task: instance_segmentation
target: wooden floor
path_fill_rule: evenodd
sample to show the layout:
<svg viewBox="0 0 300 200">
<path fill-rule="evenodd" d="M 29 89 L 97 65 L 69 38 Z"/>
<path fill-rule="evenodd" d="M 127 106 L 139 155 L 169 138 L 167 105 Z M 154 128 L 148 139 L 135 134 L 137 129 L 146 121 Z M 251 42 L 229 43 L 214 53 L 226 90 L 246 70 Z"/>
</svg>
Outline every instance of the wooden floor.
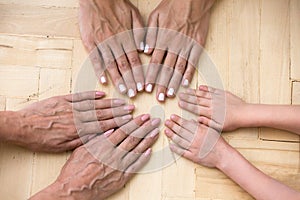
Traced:
<svg viewBox="0 0 300 200">
<path fill-rule="evenodd" d="M 300 104 L 300 0 L 218 0 L 213 10 L 209 35 L 207 41 L 206 49 L 212 60 L 217 66 L 225 88 L 238 95 L 248 102 L 258 103 L 291 104 Z M 14 0 L 0 0 L 0 110 L 16 110 L 41 99 L 71 92 L 79 69 L 86 57 L 79 35 L 77 17 L 78 0 L 34 0 L 30 1 Z M 177 163 L 156 172 L 138 175 L 119 193 L 110 199 L 135 200 L 143 199 L 156 200 L 207 200 L 212 199 L 216 200 L 251 199 L 248 194 L 217 170 L 204 168 L 187 161 L 180 159 Z M 300 170 L 299 137 L 285 132 L 268 129 L 244 129 L 231 133 L 227 133 L 223 136 L 257 167 L 269 175 L 300 191 Z M 21 148 L 5 144 L 0 144 L 0 199 L 7 200 L 25 199 L 54 181 L 70 153 L 64 153 L 59 155 L 34 153 Z M 146 94 L 140 96 L 134 102 L 137 107 L 135 114 L 149 112 L 148 108 L 156 104 L 154 97 Z M 145 20 L 160 0 L 131 0 L 139 8 Z M 157 104 L 166 110 L 165 116 L 169 117 L 172 112 L 178 111 L 175 100 L 168 102 L 165 106 Z M 161 149 L 163 145 L 167 145 L 167 139 L 161 134 L 160 139 L 156 145 L 154 151 Z M 143 55 L 143 62 L 148 62 L 149 58 Z M 196 79 L 193 84 L 195 86 L 201 81 Z M 101 88 L 107 92 L 111 88 Z"/>
</svg>

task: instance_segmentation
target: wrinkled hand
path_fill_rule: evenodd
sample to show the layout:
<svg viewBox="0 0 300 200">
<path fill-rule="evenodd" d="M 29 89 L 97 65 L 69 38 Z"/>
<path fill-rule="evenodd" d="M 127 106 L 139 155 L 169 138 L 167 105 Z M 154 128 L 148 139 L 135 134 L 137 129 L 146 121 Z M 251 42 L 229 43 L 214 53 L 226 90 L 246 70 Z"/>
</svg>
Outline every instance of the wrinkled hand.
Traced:
<svg viewBox="0 0 300 200">
<path fill-rule="evenodd" d="M 170 120 L 165 121 L 165 125 L 167 128 L 165 131 L 166 136 L 173 142 L 170 146 L 171 151 L 188 159 L 198 164 L 208 167 L 218 167 L 221 165 L 223 157 L 223 153 L 226 149 L 230 148 L 229 146 L 215 129 L 210 128 L 205 125 L 197 123 L 198 122 L 192 120 L 188 121 L 176 115 L 172 115 Z"/>
<path fill-rule="evenodd" d="M 180 85 L 187 87 L 191 82 L 200 57 L 201 52 L 207 36 L 210 16 L 210 10 L 215 0 L 187 0 L 183 1 L 173 0 L 162 0 L 162 1 L 149 17 L 148 28 L 146 39 L 145 53 L 152 54 L 152 56 L 146 76 L 146 92 L 152 92 L 155 83 L 157 86 L 157 97 L 158 101 L 165 101 L 165 96 L 174 97 Z"/>
<path fill-rule="evenodd" d="M 215 129 L 221 131 L 233 131 L 241 127 L 242 123 L 247 120 L 244 116 L 246 112 L 245 109 L 247 105 L 243 100 L 229 92 L 214 88 L 206 86 L 201 86 L 196 90 L 189 89 L 185 92 L 180 94 L 179 97 L 180 98 L 179 105 L 182 109 L 186 110 L 198 116 L 197 121 Z"/>
<path fill-rule="evenodd" d="M 95 92 L 87 92 L 54 97 L 32 104 L 28 107 L 22 110 L 18 111 L 19 117 L 18 123 L 19 127 L 19 131 L 15 134 L 11 140 L 15 143 L 35 151 L 50 152 L 62 152 L 67 150 L 71 150 L 79 146 L 90 137 L 95 135 L 120 126 L 128 122 L 133 117 L 129 114 L 134 110 L 134 105 L 125 106 L 125 101 L 120 99 L 101 99 L 106 95 L 102 92 Z"/>
<path fill-rule="evenodd" d="M 50 186 L 33 197 L 32 200 L 37 199 L 53 199 L 57 200 L 62 199 L 76 199 L 85 200 L 104 199 L 122 188 L 137 171 L 146 164 L 150 157 L 151 151 L 151 147 L 158 138 L 160 119 L 155 119 L 149 120 L 150 115 L 141 115 L 115 131 L 109 131 L 102 135 L 96 137 L 84 145 L 75 150 L 63 168 L 55 183 Z"/>
<path fill-rule="evenodd" d="M 122 93 L 127 93 L 130 98 L 135 97 L 138 91 L 142 91 L 144 88 L 144 76 L 142 66 L 137 49 L 143 52 L 144 46 L 144 37 L 145 33 L 142 19 L 137 8 L 132 5 L 129 0 L 80 0 L 79 19 L 79 23 L 82 41 L 87 50 L 90 54 L 90 58 L 94 68 L 96 75 L 101 83 L 107 83 L 107 78 L 104 71 L 107 70 L 115 86 Z"/>
</svg>

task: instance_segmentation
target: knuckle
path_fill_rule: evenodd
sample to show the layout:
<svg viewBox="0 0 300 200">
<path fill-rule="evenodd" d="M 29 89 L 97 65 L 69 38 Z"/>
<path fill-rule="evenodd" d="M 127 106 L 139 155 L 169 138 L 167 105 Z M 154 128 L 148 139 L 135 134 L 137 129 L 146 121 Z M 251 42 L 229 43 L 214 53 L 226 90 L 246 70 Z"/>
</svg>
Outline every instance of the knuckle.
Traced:
<svg viewBox="0 0 300 200">
<path fill-rule="evenodd" d="M 132 66 L 138 66 L 140 63 L 138 58 L 134 56 L 133 56 L 129 58 L 129 60 Z"/>
<path fill-rule="evenodd" d="M 122 59 L 120 62 L 120 65 L 119 66 L 121 70 L 127 70 L 129 67 L 128 62 L 126 60 Z"/>
<path fill-rule="evenodd" d="M 108 122 L 100 121 L 99 122 L 99 127 L 101 130 L 102 131 L 110 130 L 108 129 L 110 128 Z"/>
</svg>

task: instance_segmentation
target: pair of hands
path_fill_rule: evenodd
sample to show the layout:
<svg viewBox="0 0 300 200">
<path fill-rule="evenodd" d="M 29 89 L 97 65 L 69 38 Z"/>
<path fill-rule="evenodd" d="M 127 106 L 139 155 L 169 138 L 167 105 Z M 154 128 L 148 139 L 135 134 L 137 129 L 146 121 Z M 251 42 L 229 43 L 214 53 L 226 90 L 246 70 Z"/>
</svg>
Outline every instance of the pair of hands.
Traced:
<svg viewBox="0 0 300 200">
<path fill-rule="evenodd" d="M 92 1 L 80 0 L 79 19 L 80 30 L 83 43 L 87 50 L 90 54 L 90 58 L 99 81 L 104 85 L 108 82 L 106 71 L 108 72 L 114 85 L 120 93 L 126 93 L 131 98 L 135 96 L 144 89 L 148 92 L 152 92 L 155 85 L 157 85 L 157 101 L 165 101 L 165 96 L 174 97 L 180 85 L 188 86 L 192 80 L 201 52 L 201 48 L 205 43 L 208 29 L 210 14 L 210 10 L 215 0 L 189 0 L 185 1 L 169 0 L 163 0 L 151 14 L 148 23 L 148 29 L 145 28 L 142 18 L 137 8 L 131 4 L 129 0 L 98 0 Z M 152 56 L 145 78 L 138 52 L 143 52 Z"/>
</svg>

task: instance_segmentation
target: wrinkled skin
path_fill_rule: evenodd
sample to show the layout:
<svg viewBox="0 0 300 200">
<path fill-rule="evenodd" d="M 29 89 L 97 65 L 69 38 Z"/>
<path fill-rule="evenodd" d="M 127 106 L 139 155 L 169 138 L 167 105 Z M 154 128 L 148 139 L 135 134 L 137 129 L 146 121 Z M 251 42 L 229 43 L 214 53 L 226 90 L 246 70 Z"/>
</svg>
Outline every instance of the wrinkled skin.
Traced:
<svg viewBox="0 0 300 200">
<path fill-rule="evenodd" d="M 125 106 L 125 101 L 120 99 L 101 99 L 106 95 L 102 92 L 92 92 L 87 92 L 54 97 L 32 104 L 23 110 L 17 111 L 18 117 L 16 121 L 18 129 L 7 140 L 11 142 L 35 151 L 42 152 L 62 152 L 67 150 L 71 150 L 79 146 L 91 136 L 92 136 L 96 133 L 102 133 L 106 131 L 120 126 L 128 122 L 133 117 L 129 114 L 133 111 L 134 106 Z"/>
<path fill-rule="evenodd" d="M 185 92 L 180 94 L 179 97 L 180 98 L 179 105 L 182 109 L 186 110 L 198 116 L 197 121 L 215 129 L 222 131 L 233 131 L 241 127 L 241 124 L 244 124 L 247 120 L 244 116 L 246 112 L 245 108 L 247 104 L 240 98 L 236 96 L 229 92 L 214 88 L 206 86 L 201 86 L 196 90 L 190 90 L 190 89 Z M 242 115 L 239 113 L 243 113 Z"/>
<path fill-rule="evenodd" d="M 138 10 L 131 4 L 129 0 L 80 0 L 79 17 L 79 23 L 82 41 L 88 52 L 97 77 L 102 84 L 107 84 L 107 78 L 105 74 L 106 69 L 118 91 L 122 93 L 127 93 L 130 98 L 135 97 L 138 91 L 142 91 L 144 88 L 144 75 L 140 59 L 137 51 L 143 51 L 144 47 L 144 37 L 145 33 L 142 19 Z"/>
<path fill-rule="evenodd" d="M 152 56 L 146 76 L 146 92 L 152 92 L 155 83 L 157 86 L 157 97 L 158 101 L 165 101 L 165 97 L 174 97 L 181 83 L 186 88 L 191 82 L 199 60 L 202 49 L 205 43 L 208 30 L 210 15 L 210 9 L 214 3 L 214 0 L 187 0 L 183 1 L 173 0 L 163 0 L 151 14 L 149 18 L 146 39 L 145 53 Z"/>
<path fill-rule="evenodd" d="M 54 183 L 31 198 L 32 200 L 39 199 L 62 199 L 99 200 L 104 199 L 122 188 L 137 171 L 146 164 L 150 157 L 151 151 L 151 147 L 158 138 L 160 119 L 149 119 L 150 115 L 141 115 L 115 131 L 109 131 L 102 135 L 97 136 L 84 145 L 76 149 L 71 156 L 61 171 L 60 175 Z"/>
</svg>

